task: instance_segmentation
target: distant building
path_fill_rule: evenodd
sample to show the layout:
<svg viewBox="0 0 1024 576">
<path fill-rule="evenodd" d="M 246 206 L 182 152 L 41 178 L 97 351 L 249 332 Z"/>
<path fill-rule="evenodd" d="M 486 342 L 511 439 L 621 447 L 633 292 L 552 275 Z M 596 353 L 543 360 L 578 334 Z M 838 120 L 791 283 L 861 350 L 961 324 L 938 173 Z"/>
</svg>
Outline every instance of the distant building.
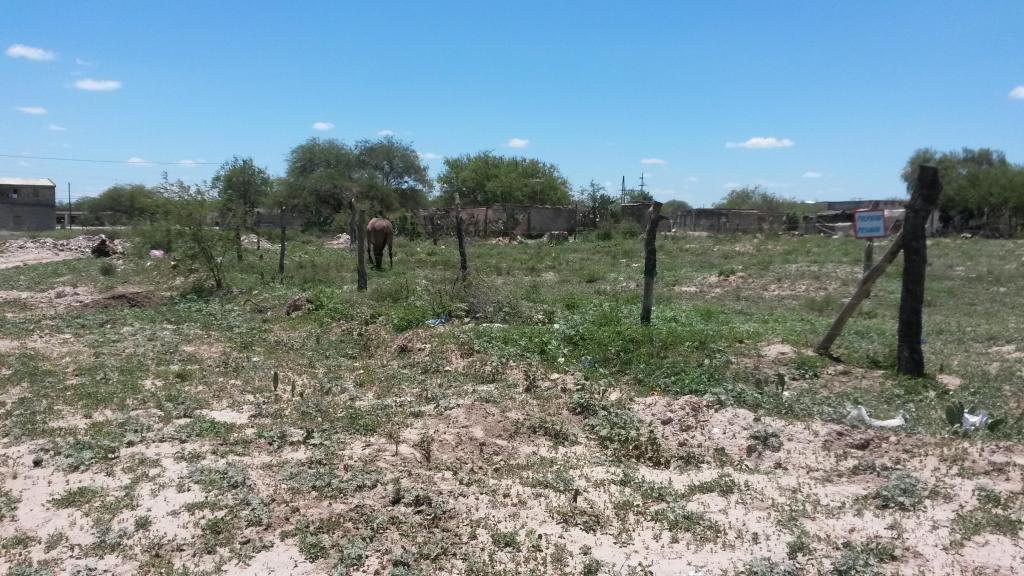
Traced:
<svg viewBox="0 0 1024 576">
<path fill-rule="evenodd" d="M 55 199 L 55 183 L 48 179 L 0 178 L 0 230 L 24 231 L 29 230 L 54 230 L 56 220 Z"/>
</svg>

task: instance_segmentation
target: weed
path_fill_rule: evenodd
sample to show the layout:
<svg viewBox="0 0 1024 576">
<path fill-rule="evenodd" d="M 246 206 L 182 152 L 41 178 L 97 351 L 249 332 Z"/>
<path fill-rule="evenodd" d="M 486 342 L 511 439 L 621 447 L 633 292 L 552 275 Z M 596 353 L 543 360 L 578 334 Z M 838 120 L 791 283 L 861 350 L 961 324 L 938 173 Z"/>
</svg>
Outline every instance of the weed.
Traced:
<svg viewBox="0 0 1024 576">
<path fill-rule="evenodd" d="M 597 391 L 589 386 L 580 386 L 570 400 L 570 411 L 583 417 L 590 432 L 605 446 L 611 449 L 619 457 L 661 467 L 668 466 L 670 459 L 654 430 L 626 407 L 604 400 Z"/>
<path fill-rule="evenodd" d="M 753 442 L 747 446 L 746 451 L 747 455 L 750 456 L 761 454 L 768 452 L 777 452 L 781 451 L 783 444 L 779 431 L 775 428 L 771 426 L 762 424 L 757 426 L 750 432 L 749 437 Z"/>
<path fill-rule="evenodd" d="M 17 496 L 13 494 L 5 487 L 0 487 L 0 520 L 12 519 L 15 517 L 20 500 Z"/>
<path fill-rule="evenodd" d="M 873 496 L 878 508 L 906 511 L 916 510 L 925 502 L 925 487 L 922 481 L 907 472 L 895 472 L 890 477 L 887 483 L 877 489 Z"/>
<path fill-rule="evenodd" d="M 491 542 L 497 549 L 512 551 L 518 551 L 520 548 L 520 542 L 518 532 L 514 530 L 506 531 L 495 530 L 490 533 Z"/>
<path fill-rule="evenodd" d="M 882 566 L 895 560 L 896 555 L 894 546 L 890 543 L 878 541 L 868 541 L 860 544 L 844 543 L 845 551 L 833 562 L 831 573 L 835 576 L 872 576 L 882 573 Z"/>
<path fill-rule="evenodd" d="M 796 576 L 800 573 L 795 566 L 786 562 L 780 562 L 770 558 L 755 558 L 747 562 L 740 574 L 743 576 Z"/>
</svg>

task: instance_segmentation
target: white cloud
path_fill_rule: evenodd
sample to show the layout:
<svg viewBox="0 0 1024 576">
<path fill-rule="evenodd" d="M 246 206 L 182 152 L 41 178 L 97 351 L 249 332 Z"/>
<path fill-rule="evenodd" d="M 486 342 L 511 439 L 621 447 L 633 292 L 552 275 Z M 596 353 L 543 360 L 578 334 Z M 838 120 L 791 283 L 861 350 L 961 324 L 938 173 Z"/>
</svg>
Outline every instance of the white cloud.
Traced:
<svg viewBox="0 0 1024 576">
<path fill-rule="evenodd" d="M 47 112 L 46 108 L 37 106 L 21 106 L 14 109 L 25 114 L 34 115 L 45 115 Z"/>
<path fill-rule="evenodd" d="M 377 136 L 382 137 L 395 136 L 396 134 L 395 132 L 387 129 L 384 129 L 377 132 Z"/>
<path fill-rule="evenodd" d="M 1024 85 L 1019 85 L 1021 86 L 1017 86 L 1010 91 L 1009 96 L 1010 99 L 1024 100 Z"/>
<path fill-rule="evenodd" d="M 640 164 L 649 165 L 664 165 L 668 163 L 664 159 L 656 158 L 644 158 L 640 160 Z"/>
<path fill-rule="evenodd" d="M 48 126 L 48 130 L 57 132 L 61 132 L 66 131 L 66 128 L 62 126 L 55 124 L 51 124 Z"/>
<path fill-rule="evenodd" d="M 95 63 L 91 62 L 85 60 L 81 58 L 75 58 L 75 63 L 80 66 L 89 67 L 93 66 L 94 64 Z"/>
<path fill-rule="evenodd" d="M 795 143 L 791 140 L 787 138 L 765 137 L 753 137 L 744 142 L 727 142 L 725 147 L 730 148 L 763 149 L 792 147 Z"/>
<path fill-rule="evenodd" d="M 442 159 L 440 155 L 430 152 L 420 152 L 418 154 L 420 158 L 427 160 L 435 160 Z"/>
<path fill-rule="evenodd" d="M 15 58 L 21 58 L 36 61 L 50 61 L 56 58 L 56 53 L 41 48 L 33 47 L 21 44 L 13 44 L 6 49 L 5 53 L 8 57 Z"/>
<path fill-rule="evenodd" d="M 813 179 L 820 178 L 824 175 L 822 173 L 814 171 L 807 171 L 801 176 L 804 178 Z"/>
<path fill-rule="evenodd" d="M 326 131 L 331 130 L 336 126 L 332 123 L 328 122 L 318 121 L 313 124 L 312 127 L 315 130 L 322 131 Z"/>
<path fill-rule="evenodd" d="M 177 162 L 177 164 L 190 167 L 194 166 L 198 163 L 197 162 L 196 160 L 188 159 L 184 159 L 186 160 L 181 160 Z"/>
<path fill-rule="evenodd" d="M 89 78 L 83 78 L 74 82 L 74 86 L 80 90 L 105 92 L 110 91 L 115 91 L 121 88 L 122 84 L 120 81 L 114 80 L 100 80 Z"/>
<path fill-rule="evenodd" d="M 507 147 L 519 149 L 526 148 L 529 144 L 530 141 L 528 139 L 516 138 L 510 138 L 506 144 Z"/>
<path fill-rule="evenodd" d="M 144 165 L 149 163 L 146 160 L 139 157 L 133 156 L 126 160 L 127 164 L 140 165 Z"/>
</svg>

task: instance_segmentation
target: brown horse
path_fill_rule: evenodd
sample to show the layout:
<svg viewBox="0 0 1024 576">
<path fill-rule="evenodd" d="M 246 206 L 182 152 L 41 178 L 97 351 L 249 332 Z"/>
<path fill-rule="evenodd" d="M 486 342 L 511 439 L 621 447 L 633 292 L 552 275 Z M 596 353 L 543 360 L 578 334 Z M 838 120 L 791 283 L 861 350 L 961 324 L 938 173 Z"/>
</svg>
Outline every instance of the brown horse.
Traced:
<svg viewBox="0 0 1024 576">
<path fill-rule="evenodd" d="M 366 231 L 367 235 L 367 253 L 371 264 L 378 270 L 382 269 L 382 262 L 385 245 L 387 247 L 389 260 L 389 268 L 393 266 L 392 246 L 393 244 L 394 228 L 391 222 L 385 218 L 381 217 L 375 217 L 368 222 Z M 373 252 L 371 255 L 371 247 Z"/>
</svg>

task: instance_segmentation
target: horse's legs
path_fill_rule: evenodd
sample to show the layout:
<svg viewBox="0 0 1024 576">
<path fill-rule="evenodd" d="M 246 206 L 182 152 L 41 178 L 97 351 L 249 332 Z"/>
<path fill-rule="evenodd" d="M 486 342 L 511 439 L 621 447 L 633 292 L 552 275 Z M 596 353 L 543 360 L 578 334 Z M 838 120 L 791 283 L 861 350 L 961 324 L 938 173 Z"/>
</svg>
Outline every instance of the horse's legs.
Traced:
<svg viewBox="0 0 1024 576">
<path fill-rule="evenodd" d="M 393 268 L 393 262 L 392 245 L 393 241 L 390 234 L 387 240 L 387 244 L 389 260 L 389 268 Z"/>
<path fill-rule="evenodd" d="M 372 253 L 371 250 L 372 243 L 367 241 L 366 245 L 367 257 L 371 266 L 375 266 Z"/>
</svg>

